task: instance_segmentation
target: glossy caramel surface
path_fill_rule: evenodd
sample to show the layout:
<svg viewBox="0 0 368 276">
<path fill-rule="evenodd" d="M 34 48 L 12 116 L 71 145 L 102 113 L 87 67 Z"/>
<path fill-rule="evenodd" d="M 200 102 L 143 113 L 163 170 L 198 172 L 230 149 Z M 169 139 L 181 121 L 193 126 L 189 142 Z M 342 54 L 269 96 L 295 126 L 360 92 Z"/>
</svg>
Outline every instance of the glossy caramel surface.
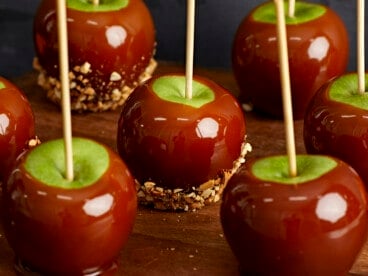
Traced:
<svg viewBox="0 0 368 276">
<path fill-rule="evenodd" d="M 127 100 L 123 107 L 118 124 L 117 148 L 120 154 L 125 161 L 135 177 L 142 183 L 146 181 L 153 181 L 160 187 L 186 189 L 196 187 L 210 179 L 214 178 L 222 169 L 232 169 L 233 163 L 240 155 L 241 148 L 246 132 L 245 119 L 242 111 L 234 96 L 222 87 L 207 79 L 196 76 L 194 79 L 209 87 L 215 93 L 215 99 L 199 108 L 195 108 L 187 105 L 170 102 L 160 99 L 152 90 L 153 78 L 135 90 Z"/>
<path fill-rule="evenodd" d="M 366 239 L 368 224 L 366 194 L 362 181 L 352 169 L 340 160 L 337 166 L 322 177 L 297 185 L 287 185 L 259 179 L 252 172 L 254 160 L 248 160 L 245 164 L 229 182 L 224 191 L 220 214 L 225 236 L 240 264 L 243 272 L 252 275 L 286 275 L 290 276 L 305 275 L 323 276 L 328 275 L 338 275 L 342 276 L 347 274 Z"/>
<path fill-rule="evenodd" d="M 64 189 L 47 185 L 40 182 L 25 171 L 24 162 L 28 154 L 22 155 L 7 181 L 3 183 L 3 198 L 2 211 L 5 235 L 16 256 L 20 261 L 22 266 L 42 274 L 53 275 L 82 275 L 110 269 L 129 236 L 132 230 L 136 214 L 137 202 L 134 182 L 125 165 L 116 154 L 109 149 L 110 165 L 108 169 L 95 184 L 79 189 Z"/>
<path fill-rule="evenodd" d="M 130 0 L 128 6 L 117 11 L 103 12 L 83 12 L 67 8 L 69 59 L 70 70 L 87 62 L 92 66 L 89 81 L 95 89 L 101 93 L 106 89 L 106 85 L 121 87 L 121 82 L 110 83 L 110 77 L 113 72 L 120 74 L 125 85 L 131 86 L 147 66 L 153 54 L 155 45 L 155 32 L 153 20 L 149 11 L 142 0 Z M 40 63 L 50 76 L 59 78 L 58 62 L 57 29 L 56 18 L 55 1 L 43 0 L 40 5 L 34 19 L 34 38 L 36 54 Z"/>
<path fill-rule="evenodd" d="M 287 37 L 292 98 L 294 118 L 302 119 L 308 103 L 319 87 L 332 77 L 342 74 L 347 66 L 349 50 L 347 32 L 342 20 L 332 10 L 328 9 L 324 15 L 315 20 L 299 24 L 286 26 Z M 233 71 L 240 90 L 240 101 L 245 102 L 251 102 L 256 110 L 278 118 L 283 116 L 277 40 L 276 25 L 254 21 L 249 14 L 239 26 L 233 44 L 232 57 Z"/>
<path fill-rule="evenodd" d="M 329 92 L 332 82 L 328 82 L 316 94 L 307 110 L 304 122 L 304 139 L 306 150 L 310 153 L 317 153 L 333 155 L 343 160 L 353 166 L 360 175 L 368 188 L 368 111 L 346 104 L 331 100 L 329 96 Z"/>
<path fill-rule="evenodd" d="M 4 78 L 0 76 L 0 180 L 15 160 L 18 155 L 27 147 L 27 141 L 35 136 L 35 120 L 31 106 L 28 100 L 22 91 L 12 83 Z"/>
<path fill-rule="evenodd" d="M 139 206 L 135 223 L 131 234 L 125 247 L 121 250 L 118 258 L 119 264 L 116 275 L 174 275 L 181 274 L 188 275 L 239 276 L 238 262 L 224 237 L 219 217 L 219 202 L 193 212 L 164 212 Z M 61 137 L 62 127 L 60 109 L 45 98 L 42 90 L 37 84 L 37 73 L 31 72 L 14 80 L 26 93 L 33 107 L 37 121 L 36 131 L 42 141 Z M 283 121 L 261 116 L 254 112 L 246 112 L 248 142 L 252 143 L 253 149 L 247 158 L 264 156 L 285 153 L 285 140 Z M 102 113 L 73 114 L 72 118 L 74 135 L 93 138 L 106 144 L 116 150 L 116 123 L 120 114 L 120 109 Z M 0 221 L 0 275 L 17 276 L 14 267 L 14 254 L 5 237 L 3 225 Z M 236 95 L 239 91 L 231 72 L 225 70 L 202 68 L 195 67 L 196 73 L 214 80 Z M 368 243 L 364 243 L 364 247 L 361 253 L 357 258 L 348 275 L 363 276 L 368 275 Z M 184 66 L 160 61 L 156 73 L 184 72 Z M 302 136 L 303 122 L 300 120 L 295 122 L 296 147 L 299 154 L 305 152 Z M 3 208 L 0 208 L 0 217 L 3 213 Z M 0 196 L 0 205 L 2 200 Z"/>
</svg>

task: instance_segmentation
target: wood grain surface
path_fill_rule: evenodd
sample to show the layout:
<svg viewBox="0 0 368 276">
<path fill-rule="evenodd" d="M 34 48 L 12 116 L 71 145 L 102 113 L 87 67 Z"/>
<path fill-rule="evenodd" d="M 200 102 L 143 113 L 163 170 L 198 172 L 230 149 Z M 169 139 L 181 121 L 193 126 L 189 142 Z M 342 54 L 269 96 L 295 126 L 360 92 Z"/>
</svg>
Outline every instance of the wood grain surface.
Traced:
<svg viewBox="0 0 368 276">
<path fill-rule="evenodd" d="M 121 252 L 119 259 L 120 263 L 117 275 L 238 275 L 238 265 L 223 235 L 219 217 L 219 202 L 195 212 L 165 212 L 148 209 L 143 207 L 139 208 L 133 232 L 126 246 Z M 36 119 L 36 131 L 41 141 L 62 137 L 62 129 L 60 108 L 46 100 L 44 91 L 36 85 L 37 75 L 34 71 L 12 81 L 24 90 L 32 105 Z M 282 121 L 264 117 L 247 111 L 246 116 L 248 140 L 253 145 L 253 152 L 248 155 L 254 157 L 285 153 L 284 127 Z M 116 149 L 116 129 L 120 110 L 99 113 L 72 114 L 73 135 L 92 138 Z M 222 70 L 197 68 L 194 73 L 210 78 L 236 94 L 238 90 L 231 72 Z M 16 275 L 13 267 L 14 255 L 5 238 L 0 223 L 0 276 Z M 368 275 L 368 244 L 364 248 L 351 271 L 351 275 Z M 295 128 L 297 153 L 305 153 L 302 137 L 302 121 L 295 121 Z M 184 72 L 184 67 L 177 65 L 163 62 L 159 62 L 157 73 L 178 72 Z"/>
</svg>

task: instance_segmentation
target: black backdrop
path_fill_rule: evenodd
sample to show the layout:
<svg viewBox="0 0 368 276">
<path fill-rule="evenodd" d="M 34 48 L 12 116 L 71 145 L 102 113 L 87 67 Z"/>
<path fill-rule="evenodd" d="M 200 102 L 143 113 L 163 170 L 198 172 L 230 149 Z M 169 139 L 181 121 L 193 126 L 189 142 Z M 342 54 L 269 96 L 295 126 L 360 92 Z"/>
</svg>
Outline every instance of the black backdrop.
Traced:
<svg viewBox="0 0 368 276">
<path fill-rule="evenodd" d="M 230 68 L 231 45 L 238 25 L 248 12 L 257 5 L 264 2 L 264 0 L 197 0 L 196 21 L 195 60 L 195 66 L 218 67 Z M 0 0 L 0 75 L 10 78 L 18 76 L 32 69 L 32 60 L 34 55 L 32 33 L 32 27 L 33 17 L 40 0 Z M 150 9 L 156 25 L 157 49 L 156 58 L 166 60 L 176 61 L 184 63 L 185 58 L 185 36 L 186 0 L 144 0 Z M 348 70 L 355 70 L 356 58 L 356 30 L 356 1 L 348 0 L 314 0 L 313 2 L 319 2 L 331 7 L 342 17 L 349 31 L 351 49 L 350 53 Z"/>
</svg>

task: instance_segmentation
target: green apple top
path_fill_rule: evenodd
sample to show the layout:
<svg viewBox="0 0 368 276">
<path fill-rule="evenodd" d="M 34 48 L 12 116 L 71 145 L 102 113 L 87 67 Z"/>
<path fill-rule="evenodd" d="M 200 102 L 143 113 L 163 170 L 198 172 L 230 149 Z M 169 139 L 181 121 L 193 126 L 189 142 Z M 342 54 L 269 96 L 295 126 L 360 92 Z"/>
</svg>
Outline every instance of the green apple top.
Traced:
<svg viewBox="0 0 368 276">
<path fill-rule="evenodd" d="M 337 162 L 331 158 L 326 156 L 318 155 L 297 155 L 297 161 L 298 175 L 295 177 L 290 177 L 288 171 L 288 160 L 287 156 L 282 155 L 280 156 L 274 156 L 262 158 L 258 160 L 253 164 L 252 169 L 252 174 L 258 178 L 265 181 L 269 181 L 278 183 L 283 184 L 292 184 L 290 185 L 300 184 L 316 179 L 335 168 L 337 166 Z"/>
<path fill-rule="evenodd" d="M 73 9 L 85 12 L 104 12 L 108 11 L 119 10 L 124 8 L 129 4 L 129 0 L 101 0 L 99 5 L 94 5 L 91 1 L 85 0 L 67 0 L 67 7 Z"/>
<path fill-rule="evenodd" d="M 368 93 L 358 93 L 358 75 L 353 73 L 349 74 L 345 74 L 333 80 L 329 90 L 329 97 L 333 100 L 341 103 L 350 105 L 364 110 L 368 110 Z M 366 83 L 368 78 L 368 74 L 365 74 Z"/>
<path fill-rule="evenodd" d="M 30 175 L 45 185 L 67 189 L 84 188 L 94 183 L 109 169 L 109 154 L 103 145 L 91 140 L 82 138 L 73 138 L 72 142 L 73 150 L 73 159 L 75 177 L 73 181 L 68 181 L 65 177 L 65 164 L 64 143 L 62 139 L 48 141 L 41 144 L 33 149 L 27 154 L 25 162 L 25 169 Z"/>
<path fill-rule="evenodd" d="M 215 99 L 215 93 L 211 88 L 204 84 L 196 80 L 193 80 L 193 95 L 191 99 L 185 98 L 185 93 L 186 81 L 185 76 L 173 75 L 163 76 L 156 79 L 153 84 L 152 87 L 153 92 L 160 98 L 166 101 L 187 105 L 195 108 L 199 108 L 204 105 L 211 102 Z"/>
<path fill-rule="evenodd" d="M 295 16 L 293 17 L 286 16 L 285 21 L 286 19 L 286 24 L 298 24 L 307 22 L 318 18 L 324 15 L 326 11 L 326 7 L 316 4 L 296 1 L 295 6 Z M 263 4 L 255 9 L 252 15 L 253 20 L 261 22 L 268 23 L 276 24 L 277 20 L 274 1 L 270 1 L 264 4 Z M 285 1 L 285 10 L 288 11 L 288 5 Z"/>
</svg>

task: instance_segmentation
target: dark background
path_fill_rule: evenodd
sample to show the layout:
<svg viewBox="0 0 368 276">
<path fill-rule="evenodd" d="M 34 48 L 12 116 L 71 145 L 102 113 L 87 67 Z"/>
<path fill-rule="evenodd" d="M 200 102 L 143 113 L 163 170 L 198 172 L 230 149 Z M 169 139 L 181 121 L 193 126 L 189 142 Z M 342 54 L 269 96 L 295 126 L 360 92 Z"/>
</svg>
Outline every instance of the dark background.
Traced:
<svg viewBox="0 0 368 276">
<path fill-rule="evenodd" d="M 256 6 L 264 2 L 264 0 L 196 0 L 196 29 L 195 52 L 195 66 L 231 68 L 231 46 L 237 28 L 243 18 Z M 0 75 L 11 78 L 21 75 L 28 71 L 32 70 L 32 61 L 34 54 L 32 32 L 32 24 L 34 15 L 40 0 L 0 0 Z M 156 25 L 157 50 L 156 59 L 175 61 L 183 63 L 185 59 L 186 5 L 186 0 L 144 0 L 150 9 Z M 348 70 L 355 70 L 356 62 L 356 5 L 356 1 L 348 0 L 316 0 L 310 2 L 319 2 L 331 7 L 340 15 L 348 28 L 351 45 Z"/>
</svg>

